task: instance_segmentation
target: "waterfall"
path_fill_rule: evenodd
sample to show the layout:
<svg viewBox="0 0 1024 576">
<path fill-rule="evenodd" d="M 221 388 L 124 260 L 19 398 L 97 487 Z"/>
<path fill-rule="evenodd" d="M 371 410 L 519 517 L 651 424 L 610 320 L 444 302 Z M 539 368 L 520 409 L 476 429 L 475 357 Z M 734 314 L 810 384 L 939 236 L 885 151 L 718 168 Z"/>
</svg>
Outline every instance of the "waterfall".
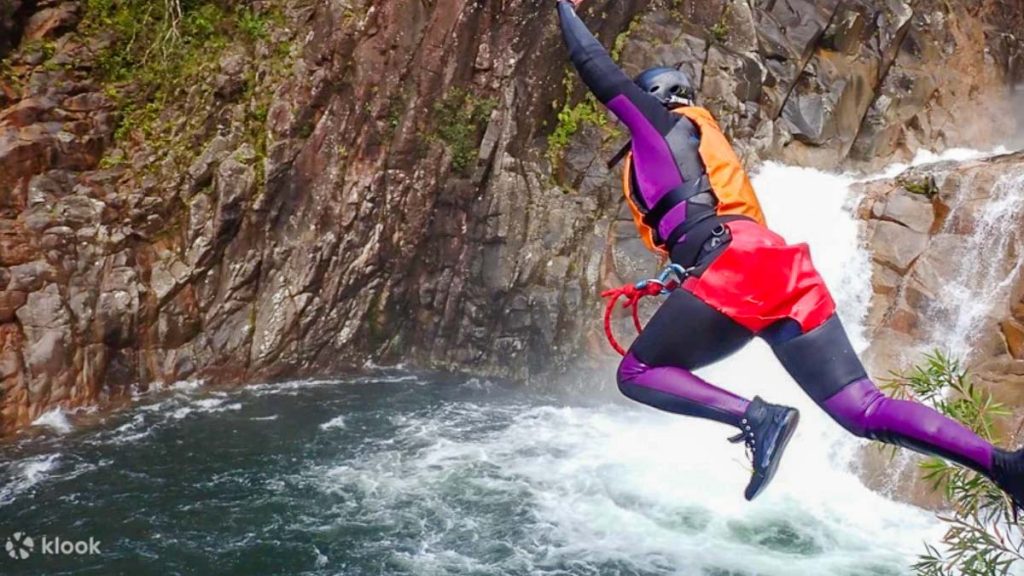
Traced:
<svg viewBox="0 0 1024 576">
<path fill-rule="evenodd" d="M 1020 257 L 1024 248 L 1024 232 L 1019 227 L 1024 209 L 1024 171 L 1019 170 L 999 176 L 992 186 L 978 186 L 970 177 L 961 183 L 941 234 L 956 234 L 954 227 L 973 220 L 973 228 L 951 256 L 949 266 L 955 268 L 955 274 L 933 301 L 927 312 L 931 325 L 929 347 L 942 349 L 958 359 L 969 360 L 978 336 L 986 324 L 999 320 L 992 315 L 999 313 L 1008 300 L 1009 292 L 1019 279 L 1024 259 Z"/>
</svg>

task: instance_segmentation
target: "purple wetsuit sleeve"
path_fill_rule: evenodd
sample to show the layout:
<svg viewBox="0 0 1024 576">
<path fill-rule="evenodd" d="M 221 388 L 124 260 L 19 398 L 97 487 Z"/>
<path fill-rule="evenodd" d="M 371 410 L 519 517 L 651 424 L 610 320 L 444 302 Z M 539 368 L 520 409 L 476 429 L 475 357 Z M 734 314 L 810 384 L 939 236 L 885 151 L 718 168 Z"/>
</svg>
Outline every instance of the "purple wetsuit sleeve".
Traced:
<svg viewBox="0 0 1024 576">
<path fill-rule="evenodd" d="M 869 379 L 865 378 L 850 383 L 822 404 L 826 411 L 842 425 L 854 434 L 899 445 L 932 455 L 943 457 L 985 474 L 991 474 L 993 446 L 964 426 L 926 406 L 915 402 L 887 398 Z"/>
<path fill-rule="evenodd" d="M 682 184 L 682 179 L 668 143 L 650 122 L 646 122 L 642 112 L 626 96 L 617 96 L 608 103 L 608 107 L 629 126 L 633 140 L 633 157 L 635 165 L 644 168 L 636 171 L 636 175 L 640 190 L 645 194 L 645 200 L 656 200 L 670 190 Z"/>
<path fill-rule="evenodd" d="M 624 118 L 614 107 L 608 106 L 626 125 L 636 138 L 636 129 L 645 124 L 661 137 L 667 134 L 678 120 L 678 116 L 671 113 L 657 100 L 640 89 L 619 67 L 578 16 L 571 3 L 564 0 L 557 3 L 563 37 L 569 52 L 571 61 L 586 85 L 602 103 L 607 105 L 614 99 L 621 97 L 629 101 L 637 113 Z"/>
</svg>

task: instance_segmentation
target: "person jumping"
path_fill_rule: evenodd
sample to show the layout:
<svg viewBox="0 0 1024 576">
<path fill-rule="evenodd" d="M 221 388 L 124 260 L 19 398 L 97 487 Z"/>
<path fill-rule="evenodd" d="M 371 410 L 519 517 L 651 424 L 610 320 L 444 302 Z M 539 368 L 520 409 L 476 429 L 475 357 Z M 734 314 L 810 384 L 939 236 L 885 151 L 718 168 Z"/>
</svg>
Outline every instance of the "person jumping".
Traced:
<svg viewBox="0 0 1024 576">
<path fill-rule="evenodd" d="M 744 496 L 750 501 L 762 492 L 772 479 L 800 418 L 796 408 L 768 403 L 756 395 L 751 401 L 704 381 L 692 372 L 728 357 L 757 336 L 765 340 L 796 383 L 841 426 L 853 434 L 947 459 L 989 477 L 1018 503 L 1024 501 L 1024 450 L 1008 452 L 994 447 L 966 427 L 919 403 L 888 398 L 872 382 L 852 347 L 824 281 L 814 267 L 806 244 L 790 245 L 767 228 L 756 194 L 735 152 L 710 112 L 696 105 L 696 91 L 687 73 L 666 66 L 648 69 L 632 80 L 619 68 L 574 11 L 583 0 L 556 0 L 562 34 L 574 67 L 593 95 L 627 127 L 632 137 L 630 153 L 624 159 L 622 186 L 644 244 L 689 272 L 686 280 L 667 298 L 625 355 L 617 371 L 618 388 L 629 398 L 664 411 L 713 420 L 739 430 L 729 441 L 747 444 L 754 468 Z"/>
</svg>

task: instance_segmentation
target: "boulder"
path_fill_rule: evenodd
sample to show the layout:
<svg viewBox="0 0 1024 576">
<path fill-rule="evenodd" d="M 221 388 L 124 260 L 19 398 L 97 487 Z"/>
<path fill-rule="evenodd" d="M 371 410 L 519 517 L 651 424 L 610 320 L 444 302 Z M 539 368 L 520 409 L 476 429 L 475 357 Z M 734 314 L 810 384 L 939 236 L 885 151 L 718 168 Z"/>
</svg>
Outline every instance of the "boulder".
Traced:
<svg viewBox="0 0 1024 576">
<path fill-rule="evenodd" d="M 1003 335 L 1006 341 L 1007 350 L 1012 357 L 1018 360 L 1024 360 L 1024 324 L 1014 319 L 1008 319 L 1001 322 L 1001 327 Z"/>
<path fill-rule="evenodd" d="M 23 33 L 23 40 L 35 41 L 54 37 L 75 26 L 79 20 L 79 4 L 75 2 L 65 2 L 53 7 L 45 8 L 33 14 L 26 23 Z"/>
<path fill-rule="evenodd" d="M 51 99 L 44 96 L 26 97 L 14 105 L 0 111 L 0 128 L 6 127 L 21 128 L 39 121 L 47 120 L 47 113 L 54 109 L 56 105 Z"/>
<path fill-rule="evenodd" d="M 881 214 L 881 218 L 898 223 L 916 232 L 927 234 L 931 231 L 935 221 L 935 211 L 930 201 L 918 194 L 913 194 L 904 190 L 898 190 L 888 196 Z"/>
<path fill-rule="evenodd" d="M 892 222 L 882 221 L 877 223 L 874 234 L 870 242 L 874 251 L 873 258 L 878 262 L 902 273 L 907 271 L 915 260 L 922 254 L 928 243 L 928 236 L 902 225 Z"/>
<path fill-rule="evenodd" d="M 4 290 L 0 292 L 0 323 L 4 323 L 12 321 L 15 316 L 15 312 L 27 301 L 27 292 L 16 290 Z"/>
</svg>

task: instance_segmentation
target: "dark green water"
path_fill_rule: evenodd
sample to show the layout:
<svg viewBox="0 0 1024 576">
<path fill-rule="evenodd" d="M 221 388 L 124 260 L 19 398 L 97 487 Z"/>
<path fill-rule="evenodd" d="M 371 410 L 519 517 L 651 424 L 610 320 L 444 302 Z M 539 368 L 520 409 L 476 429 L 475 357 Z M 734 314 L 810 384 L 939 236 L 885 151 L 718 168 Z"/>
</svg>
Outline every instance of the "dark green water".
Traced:
<svg viewBox="0 0 1024 576">
<path fill-rule="evenodd" d="M 909 509 L 888 502 L 881 521 L 846 518 L 823 497 L 807 504 L 794 496 L 806 487 L 781 488 L 759 505 L 745 505 L 739 495 L 745 480 L 719 437 L 711 448 L 684 450 L 680 439 L 706 429 L 620 402 L 594 401 L 582 406 L 536 392 L 468 379 L 387 373 L 336 382 L 302 382 L 217 392 L 186 386 L 150 397 L 89 427 L 71 425 L 70 431 L 37 433 L 0 447 L 0 540 L 19 532 L 33 538 L 34 548 L 24 560 L 0 555 L 1 574 L 98 574 L 591 575 L 683 574 L 725 576 L 802 574 L 903 575 L 921 518 Z M 98 539 L 99 555 L 52 555 L 40 550 L 43 536 L 71 541 Z M 901 541 L 876 544 L 899 533 Z"/>
</svg>

